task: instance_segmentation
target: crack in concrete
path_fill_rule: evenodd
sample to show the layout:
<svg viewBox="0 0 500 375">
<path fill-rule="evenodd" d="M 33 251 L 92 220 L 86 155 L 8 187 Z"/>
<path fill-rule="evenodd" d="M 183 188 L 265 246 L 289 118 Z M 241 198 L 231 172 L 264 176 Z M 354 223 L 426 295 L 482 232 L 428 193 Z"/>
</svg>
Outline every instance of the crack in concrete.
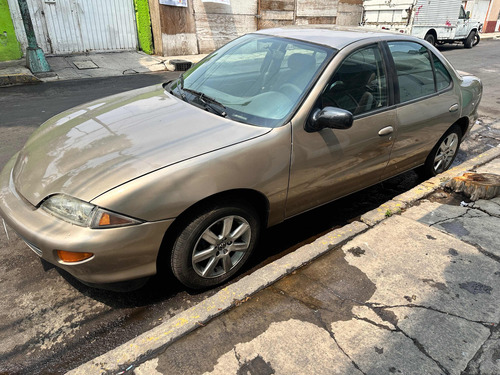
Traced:
<svg viewBox="0 0 500 375">
<path fill-rule="evenodd" d="M 497 262 L 500 262 L 500 257 L 484 249 L 480 245 L 471 242 L 463 238 L 458 238 L 463 242 L 476 248 L 480 253 Z M 469 210 L 477 210 L 483 212 L 491 217 L 497 217 L 490 214 L 478 208 L 469 207 L 466 212 L 458 216 L 441 220 L 429 225 L 429 227 L 433 227 L 439 224 L 447 223 L 460 218 L 465 218 L 465 215 L 469 214 Z M 451 233 L 445 231 L 443 232 L 449 234 Z"/>
<path fill-rule="evenodd" d="M 354 367 L 364 375 L 366 375 L 366 374 L 359 366 L 346 352 L 341 346 L 336 339 L 334 334 L 328 327 L 326 323 L 321 316 L 321 315 L 318 310 L 315 310 L 314 313 L 317 318 L 321 324 L 323 329 L 326 330 L 339 349 L 350 361 Z"/>
<path fill-rule="evenodd" d="M 447 222 L 451 220 L 455 220 L 460 218 L 464 218 L 469 212 L 472 208 L 470 208 L 468 207 L 466 211 L 462 214 L 454 217 L 448 218 L 438 221 L 435 222 L 431 224 L 429 224 L 429 227 L 433 227 L 433 226 Z"/>
<path fill-rule="evenodd" d="M 453 316 L 464 320 L 469 322 L 481 324 L 488 327 L 492 324 L 496 324 L 493 322 L 476 321 L 448 312 L 442 311 L 433 307 L 414 304 L 401 305 L 397 305 L 391 306 L 380 304 L 376 302 L 363 302 L 350 298 L 345 297 L 339 294 L 330 288 L 326 285 L 317 280 L 310 279 L 307 275 L 302 275 L 305 277 L 315 282 L 316 282 L 327 290 L 342 301 L 349 301 L 357 304 L 361 306 L 367 307 L 371 309 L 378 315 L 375 309 L 377 308 L 384 309 L 397 308 L 406 307 L 417 308 L 421 308 L 436 312 L 447 315 Z M 326 308 L 323 308 L 325 311 L 331 311 Z M 288 296 L 291 298 L 296 299 L 292 296 Z M 302 301 L 298 300 L 303 304 L 305 305 Z"/>
<path fill-rule="evenodd" d="M 474 201 L 472 206 L 469 207 L 472 209 L 474 209 L 484 213 L 491 217 L 500 218 L 500 215 L 496 215 L 486 211 L 478 206 L 477 208 Z M 497 203 L 491 200 L 489 200 L 489 202 L 500 207 L 500 204 Z"/>
<path fill-rule="evenodd" d="M 459 240 L 475 248 L 483 255 L 495 261 L 500 263 L 500 256 L 494 254 L 482 248 L 479 244 L 471 242 L 465 239 L 461 238 Z"/>
<path fill-rule="evenodd" d="M 325 310 L 323 311 L 334 312 L 327 308 L 313 305 L 318 309 L 314 309 L 309 305 L 300 299 L 290 295 L 283 290 L 274 286 L 271 287 L 275 289 L 280 292 L 279 293 L 288 297 L 298 302 L 304 306 L 308 309 L 312 310 L 314 315 L 320 324 L 322 329 L 326 330 L 341 352 L 350 360 L 354 367 L 360 371 L 363 375 L 367 375 L 361 369 L 352 359 L 339 344 L 336 339 L 333 332 L 328 328 L 327 323 L 323 319 L 319 310 Z M 343 299 L 337 296 L 339 298 L 343 301 L 346 301 L 346 299 Z M 311 279 L 304 275 L 306 278 Z"/>
<path fill-rule="evenodd" d="M 487 323 L 475 321 L 453 314 L 441 311 L 431 307 L 411 304 L 407 305 L 386 306 L 373 303 L 364 303 L 350 299 L 344 298 L 333 291 L 329 288 L 318 281 L 314 280 L 314 281 L 323 286 L 334 295 L 343 301 L 350 301 L 369 308 L 376 314 L 379 316 L 374 308 L 382 308 L 386 309 L 402 307 L 409 308 L 421 308 L 452 316 L 463 319 L 467 321 L 481 324 L 486 326 Z M 450 375 L 448 370 L 428 353 L 423 345 L 416 339 L 411 337 L 396 324 L 393 324 L 396 330 L 393 330 L 386 326 L 374 322 L 367 318 L 362 318 L 353 314 L 353 319 L 364 321 L 386 331 L 395 332 L 399 332 L 412 341 L 416 348 L 424 355 L 435 363 L 445 375 Z M 366 375 L 346 352 L 337 341 L 333 332 L 328 327 L 326 323 L 321 316 L 318 306 L 318 310 L 313 309 L 313 313 L 320 323 L 323 329 L 327 331 L 338 347 L 342 352 L 351 362 L 355 368 L 356 368 L 365 375 Z M 275 288 L 283 294 L 290 298 L 311 309 L 305 302 L 301 300 L 289 295 L 284 291 L 278 288 Z M 324 310 L 331 311 L 326 308 L 320 308 Z"/>
<path fill-rule="evenodd" d="M 439 361 L 435 359 L 429 354 L 425 348 L 417 339 L 410 336 L 405 332 L 398 326 L 396 324 L 396 330 L 412 341 L 417 349 L 423 354 L 435 363 L 446 375 L 450 375 L 450 373 Z"/>
<path fill-rule="evenodd" d="M 389 327 L 379 323 L 377 323 L 367 318 L 359 317 L 361 316 L 354 315 L 354 319 L 361 321 L 364 321 L 377 327 L 384 330 L 392 332 L 397 332 L 397 328 L 399 328 L 395 325 L 396 330 L 392 329 Z M 372 311 L 376 312 L 372 309 Z"/>
<path fill-rule="evenodd" d="M 379 309 L 402 308 L 402 307 L 413 308 L 420 308 L 425 309 L 443 314 L 448 315 L 462 319 L 468 322 L 481 324 L 488 328 L 493 324 L 497 324 L 494 322 L 489 322 L 472 320 L 465 317 L 461 316 L 434 308 L 435 307 L 414 304 L 408 303 L 410 304 L 395 305 L 391 306 L 377 303 L 378 302 L 362 302 L 355 299 L 342 296 L 320 281 L 309 278 L 307 275 L 302 275 L 306 278 L 317 283 L 333 295 L 340 299 L 342 301 L 347 301 L 352 302 L 361 306 L 367 307 L 374 311 L 374 313 L 380 316 L 375 309 L 379 308 Z M 294 297 L 287 294 L 280 289 L 276 288 L 276 289 L 281 291 L 285 295 L 293 299 L 298 301 L 305 306 L 309 308 L 304 302 Z M 333 312 L 327 308 L 317 307 L 326 311 Z M 394 325 L 392 322 L 388 322 Z M 385 321 L 382 317 L 380 318 Z"/>
<path fill-rule="evenodd" d="M 480 359 L 484 352 L 484 348 L 485 346 L 490 340 L 494 334 L 499 328 L 499 327 L 500 326 L 496 325 L 494 326 L 490 326 L 490 334 L 475 354 L 467 364 L 463 372 L 461 373 L 466 374 L 472 373 L 471 372 L 471 367 L 475 364 L 480 362 Z"/>
<path fill-rule="evenodd" d="M 401 329 L 396 323 L 394 326 L 395 330 L 390 329 L 387 327 L 374 322 L 370 320 L 365 318 L 361 318 L 357 317 L 358 320 L 362 320 L 379 328 L 395 333 L 400 333 L 412 341 L 415 347 L 423 354 L 428 358 L 434 362 L 446 375 L 450 375 L 449 371 L 428 353 L 424 346 L 415 338 L 413 338 Z"/>
<path fill-rule="evenodd" d="M 462 319 L 468 322 L 480 324 L 488 328 L 493 324 L 497 324 L 493 322 L 488 322 L 472 320 L 446 311 L 442 311 L 430 306 L 426 306 L 413 304 L 404 305 L 395 305 L 391 306 L 383 305 L 375 303 L 368 303 L 364 306 L 371 308 L 376 313 L 377 313 L 373 308 L 389 309 L 398 308 L 420 308 L 451 316 Z"/>
</svg>

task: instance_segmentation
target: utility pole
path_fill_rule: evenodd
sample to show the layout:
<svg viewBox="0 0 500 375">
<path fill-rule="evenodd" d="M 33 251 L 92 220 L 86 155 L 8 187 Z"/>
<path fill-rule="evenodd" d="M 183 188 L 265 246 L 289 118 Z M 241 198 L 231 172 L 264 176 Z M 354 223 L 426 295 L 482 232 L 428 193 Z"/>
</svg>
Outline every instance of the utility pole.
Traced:
<svg viewBox="0 0 500 375">
<path fill-rule="evenodd" d="M 31 18 L 29 13 L 29 9 L 26 0 L 18 0 L 18 2 L 28 42 L 28 46 L 26 52 L 26 62 L 27 66 L 33 74 L 38 74 L 52 71 L 45 57 L 43 52 L 37 43 Z"/>
</svg>

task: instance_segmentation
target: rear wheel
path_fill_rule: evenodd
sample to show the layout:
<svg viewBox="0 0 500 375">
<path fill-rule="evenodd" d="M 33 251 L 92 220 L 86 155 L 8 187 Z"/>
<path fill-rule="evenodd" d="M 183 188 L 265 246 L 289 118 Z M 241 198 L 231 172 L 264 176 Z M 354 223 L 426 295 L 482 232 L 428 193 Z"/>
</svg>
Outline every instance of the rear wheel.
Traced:
<svg viewBox="0 0 500 375">
<path fill-rule="evenodd" d="M 436 41 L 434 35 L 432 34 L 427 34 L 424 39 L 432 45 L 434 46 Z"/>
<path fill-rule="evenodd" d="M 457 125 L 453 125 L 443 136 L 432 150 L 428 156 L 425 163 L 418 171 L 421 176 L 425 178 L 429 178 L 443 172 L 449 168 L 453 162 L 457 154 L 461 140 L 462 135 L 462 131 Z"/>
<path fill-rule="evenodd" d="M 253 208 L 244 204 L 235 202 L 230 204 L 208 206 L 194 214 L 181 231 L 174 243 L 171 255 L 171 265 L 173 273 L 180 282 L 193 289 L 200 289 L 213 287 L 224 282 L 237 273 L 249 258 L 256 245 L 260 230 L 259 216 Z"/>
</svg>

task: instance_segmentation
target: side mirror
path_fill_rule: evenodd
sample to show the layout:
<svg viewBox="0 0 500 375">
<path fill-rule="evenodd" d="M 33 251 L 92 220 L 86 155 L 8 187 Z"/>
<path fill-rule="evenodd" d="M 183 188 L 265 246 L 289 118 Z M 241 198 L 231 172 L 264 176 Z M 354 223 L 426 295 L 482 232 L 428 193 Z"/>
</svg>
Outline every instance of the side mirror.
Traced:
<svg viewBox="0 0 500 375">
<path fill-rule="evenodd" d="M 310 133 L 319 131 L 325 128 L 342 129 L 347 129 L 351 127 L 353 123 L 353 114 L 346 110 L 338 108 L 332 107 L 326 107 L 322 109 L 316 109 L 312 114 L 312 115 L 305 125 L 305 130 Z"/>
<path fill-rule="evenodd" d="M 471 12 L 469 11 L 467 11 L 466 14 L 466 19 L 470 19 Z"/>
</svg>

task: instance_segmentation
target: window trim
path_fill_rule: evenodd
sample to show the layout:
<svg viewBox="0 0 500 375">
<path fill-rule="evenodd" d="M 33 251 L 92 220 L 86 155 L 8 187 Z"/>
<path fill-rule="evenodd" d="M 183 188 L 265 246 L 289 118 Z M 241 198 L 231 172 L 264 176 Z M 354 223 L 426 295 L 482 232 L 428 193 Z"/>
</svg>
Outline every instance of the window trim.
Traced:
<svg viewBox="0 0 500 375">
<path fill-rule="evenodd" d="M 430 49 L 419 42 L 415 40 L 407 40 L 395 39 L 393 40 L 385 40 L 380 43 L 384 49 L 387 56 L 388 65 L 390 66 L 391 76 L 393 80 L 394 100 L 394 104 L 397 108 L 405 105 L 414 103 L 421 100 L 425 100 L 444 93 L 453 90 L 454 86 L 454 81 L 445 64 L 438 55 L 434 54 Z M 400 95 L 399 81 L 398 80 L 396 66 L 388 44 L 392 42 L 410 42 L 418 44 L 426 48 L 430 59 L 434 80 L 435 93 L 429 94 L 403 102 L 401 102 Z M 451 79 L 451 83 L 445 88 L 438 91 L 437 86 L 436 73 L 432 56 L 436 56 L 441 62 L 447 71 Z"/>
<path fill-rule="evenodd" d="M 353 115 L 353 119 L 355 120 L 383 112 L 392 108 L 394 108 L 395 103 L 394 98 L 393 86 L 392 82 L 393 78 L 391 75 L 392 72 L 387 65 L 387 58 L 385 49 L 380 45 L 384 42 L 376 41 L 372 43 L 360 46 L 346 56 L 337 66 L 337 67 L 330 76 L 326 84 L 321 91 L 318 97 L 314 108 L 318 108 L 322 106 L 319 104 L 322 100 L 322 96 L 331 82 L 331 78 L 336 74 L 344 62 L 354 54 L 364 49 L 372 48 L 374 47 L 378 49 L 380 55 L 381 63 L 386 79 L 386 89 L 387 103 L 385 106 L 373 109 L 359 114 Z"/>
</svg>

